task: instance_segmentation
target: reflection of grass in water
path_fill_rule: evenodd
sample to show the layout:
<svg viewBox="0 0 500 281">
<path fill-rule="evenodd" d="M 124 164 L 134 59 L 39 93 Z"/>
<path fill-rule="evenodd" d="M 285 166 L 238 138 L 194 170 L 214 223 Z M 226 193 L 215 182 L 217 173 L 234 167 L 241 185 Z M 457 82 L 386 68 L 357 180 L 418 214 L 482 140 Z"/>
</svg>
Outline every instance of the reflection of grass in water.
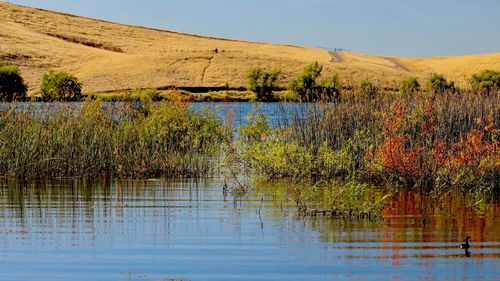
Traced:
<svg viewBox="0 0 500 281">
<path fill-rule="evenodd" d="M 391 195 L 383 190 L 375 188 L 367 184 L 350 181 L 346 182 L 334 181 L 321 181 L 315 184 L 307 183 L 297 183 L 289 181 L 273 181 L 275 182 L 257 183 L 260 187 L 272 185 L 270 192 L 277 205 L 285 205 L 289 202 L 294 202 L 300 214 L 314 216 L 318 215 L 335 217 L 356 218 L 374 218 L 379 216 L 385 204 Z"/>
</svg>

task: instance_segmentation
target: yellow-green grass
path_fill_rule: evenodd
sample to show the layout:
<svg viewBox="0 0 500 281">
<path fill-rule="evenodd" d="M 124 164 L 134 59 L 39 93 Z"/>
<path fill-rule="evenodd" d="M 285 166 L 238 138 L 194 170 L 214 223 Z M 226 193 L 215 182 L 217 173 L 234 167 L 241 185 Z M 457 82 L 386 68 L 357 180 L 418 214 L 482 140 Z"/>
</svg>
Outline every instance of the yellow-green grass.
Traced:
<svg viewBox="0 0 500 281">
<path fill-rule="evenodd" d="M 164 100 L 169 101 L 194 102 L 254 102 L 258 101 L 255 93 L 250 91 L 225 90 L 217 91 L 212 91 L 204 93 L 192 93 L 188 91 L 176 89 L 159 91 L 152 89 L 146 90 L 130 90 L 101 93 L 94 93 L 86 95 L 86 100 L 99 100 L 105 102 L 129 102 L 149 100 L 156 101 Z M 273 101 L 298 101 L 299 99 L 297 95 L 290 91 L 275 91 L 273 94 Z"/>
</svg>

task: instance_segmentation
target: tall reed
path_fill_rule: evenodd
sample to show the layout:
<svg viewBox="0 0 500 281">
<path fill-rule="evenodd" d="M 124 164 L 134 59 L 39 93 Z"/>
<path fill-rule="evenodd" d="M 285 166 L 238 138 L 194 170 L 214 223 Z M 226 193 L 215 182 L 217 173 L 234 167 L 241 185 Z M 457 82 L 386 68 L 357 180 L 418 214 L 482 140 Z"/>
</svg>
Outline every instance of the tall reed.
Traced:
<svg viewBox="0 0 500 281">
<path fill-rule="evenodd" d="M 209 174 L 214 168 L 219 147 L 227 132 L 223 128 L 214 113 L 206 111 L 191 111 L 187 104 L 162 102 L 134 108 L 129 104 L 122 104 L 105 106 L 96 102 L 73 106 L 52 104 L 36 108 L 16 109 L 16 108 L 0 111 L 0 175 L 20 179 L 31 179 L 73 177 L 136 177 L 185 176 L 197 177 Z"/>
<path fill-rule="evenodd" d="M 241 159 L 260 172 L 271 177 L 280 178 L 284 177 L 322 179 L 328 179 L 352 177 L 361 180 L 380 183 L 388 181 L 410 187 L 416 186 L 449 188 L 499 190 L 500 166 L 500 94 L 480 95 L 465 91 L 439 94 L 417 93 L 403 95 L 398 93 L 380 93 L 373 95 L 361 95 L 356 92 L 345 92 L 337 100 L 321 103 L 304 103 L 281 109 L 281 122 L 273 129 L 262 124 L 262 116 L 253 116 L 254 122 L 242 129 L 242 148 Z"/>
</svg>

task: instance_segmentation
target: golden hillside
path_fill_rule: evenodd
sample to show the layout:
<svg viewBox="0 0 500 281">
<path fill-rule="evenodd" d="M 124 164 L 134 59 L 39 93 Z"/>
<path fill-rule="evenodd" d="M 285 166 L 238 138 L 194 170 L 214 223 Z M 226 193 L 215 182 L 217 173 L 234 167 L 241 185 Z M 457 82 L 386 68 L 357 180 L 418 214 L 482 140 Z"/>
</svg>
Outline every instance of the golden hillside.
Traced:
<svg viewBox="0 0 500 281">
<path fill-rule="evenodd" d="M 324 49 L 271 44 L 214 38 L 155 29 L 120 24 L 0 2 L 0 59 L 20 66 L 23 74 L 30 87 L 31 93 L 37 93 L 42 74 L 51 69 L 68 71 L 76 75 L 83 83 L 85 92 L 96 92 L 140 88 L 155 88 L 172 86 L 183 87 L 215 87 L 228 86 L 234 88 L 246 86 L 246 73 L 251 66 L 282 69 L 284 74 L 283 85 L 306 64 L 317 61 L 325 66 L 326 74 L 336 71 L 346 80 L 354 82 L 363 79 L 371 79 L 382 85 L 391 86 L 404 76 L 413 75 L 424 77 L 433 72 L 442 73 L 452 79 L 464 79 L 474 73 L 485 68 L 500 69 L 500 53 L 472 56 L 428 58 L 402 58 L 362 55 L 353 53 L 330 53 Z"/>
</svg>

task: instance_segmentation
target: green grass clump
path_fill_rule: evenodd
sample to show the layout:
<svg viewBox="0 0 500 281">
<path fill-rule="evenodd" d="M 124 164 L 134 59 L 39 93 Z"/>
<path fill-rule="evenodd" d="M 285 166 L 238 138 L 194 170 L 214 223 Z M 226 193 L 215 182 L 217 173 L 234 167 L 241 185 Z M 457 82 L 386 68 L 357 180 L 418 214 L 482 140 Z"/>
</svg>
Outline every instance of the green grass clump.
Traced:
<svg viewBox="0 0 500 281">
<path fill-rule="evenodd" d="M 41 109 L 11 109 L 0 112 L 0 175 L 24 180 L 35 179 L 49 179 L 65 177 L 102 177 L 135 178 L 186 176 L 195 177 L 207 175 L 215 168 L 214 162 L 220 145 L 227 134 L 214 114 L 207 111 L 192 112 L 186 104 L 164 102 L 154 103 L 135 109 L 126 104 L 121 107 L 104 107 L 99 102 L 84 103 L 82 108 L 77 106 L 56 108 L 51 105 Z"/>
<path fill-rule="evenodd" d="M 103 93 L 93 94 L 87 95 L 87 100 L 91 101 L 94 100 L 98 100 L 104 102 L 153 102 L 165 100 L 171 100 L 167 98 L 165 93 L 162 93 L 155 89 L 148 89 L 146 90 L 137 90 L 120 92 L 112 93 Z"/>
<path fill-rule="evenodd" d="M 227 90 L 229 91 L 212 91 L 207 93 L 197 94 L 194 95 L 194 101 L 199 102 L 246 102 L 257 101 L 257 96 L 254 92 L 248 91 L 233 91 Z"/>
</svg>

